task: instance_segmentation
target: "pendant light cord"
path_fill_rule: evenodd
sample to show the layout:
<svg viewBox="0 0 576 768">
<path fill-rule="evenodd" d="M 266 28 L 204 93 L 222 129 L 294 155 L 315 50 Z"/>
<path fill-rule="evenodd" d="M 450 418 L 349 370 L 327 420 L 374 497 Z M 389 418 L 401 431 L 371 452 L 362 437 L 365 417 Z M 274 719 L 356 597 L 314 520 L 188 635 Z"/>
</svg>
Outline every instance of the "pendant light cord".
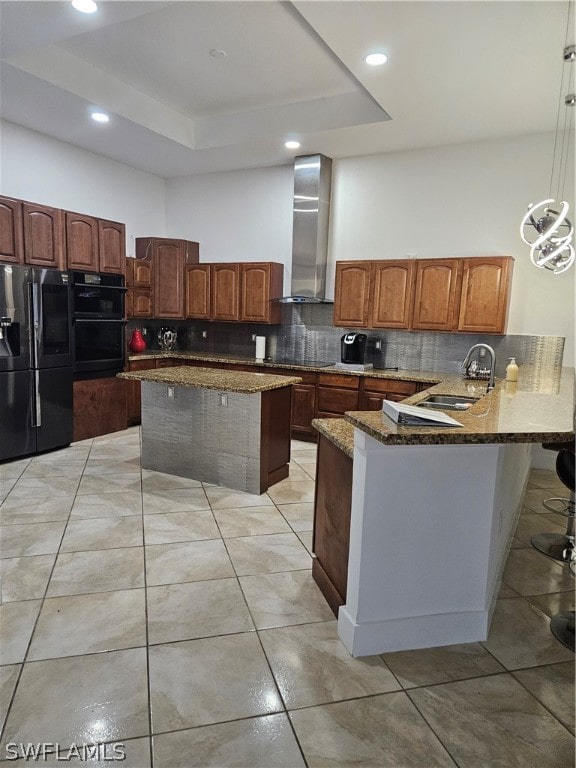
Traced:
<svg viewBox="0 0 576 768">
<path fill-rule="evenodd" d="M 567 168 L 567 163 L 570 145 L 569 140 L 569 136 L 572 126 L 572 107 L 566 107 L 567 111 L 570 111 L 570 118 L 565 111 L 564 123 L 560 153 L 560 160 L 558 166 L 558 180 L 555 199 L 559 202 L 564 193 Z M 570 84 L 570 68 L 565 65 L 573 63 L 563 59 L 560 87 L 560 91 L 558 97 L 558 104 L 554 142 L 552 167 L 551 171 L 549 193 L 549 197 L 553 198 L 554 179 L 556 168 L 557 148 L 560 130 L 560 114 L 562 106 L 564 102 L 564 87 L 565 72 L 568 72 L 568 87 Z M 571 28 L 570 23 L 571 15 L 574 3 L 573 0 L 568 0 L 567 6 L 567 16 L 564 47 L 563 52 L 568 45 L 568 41 Z"/>
</svg>

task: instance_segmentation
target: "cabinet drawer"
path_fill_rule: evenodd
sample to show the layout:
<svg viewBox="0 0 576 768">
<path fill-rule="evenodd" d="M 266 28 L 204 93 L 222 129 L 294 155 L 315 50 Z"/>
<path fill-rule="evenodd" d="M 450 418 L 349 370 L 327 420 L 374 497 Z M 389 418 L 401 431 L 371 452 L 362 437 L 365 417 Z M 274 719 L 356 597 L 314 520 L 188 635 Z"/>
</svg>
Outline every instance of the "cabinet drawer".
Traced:
<svg viewBox="0 0 576 768">
<path fill-rule="evenodd" d="M 171 358 L 164 358 L 162 359 L 158 359 L 154 362 L 156 362 L 156 368 L 162 368 L 173 367 L 181 362 Z"/>
<path fill-rule="evenodd" d="M 333 387 L 325 387 L 320 385 L 318 388 L 318 411 L 340 414 L 353 410 L 358 410 L 358 395 L 356 391 L 348 389 L 344 389 Z"/>
<path fill-rule="evenodd" d="M 403 380 L 377 379 L 366 378 L 364 381 L 364 391 L 387 393 L 395 393 L 402 394 L 406 396 L 415 394 L 417 390 L 417 383 Z"/>
<path fill-rule="evenodd" d="M 318 380 L 320 385 L 328 387 L 337 387 L 343 389 L 349 389 L 358 390 L 360 381 L 359 377 L 335 374 L 319 374 Z"/>
</svg>

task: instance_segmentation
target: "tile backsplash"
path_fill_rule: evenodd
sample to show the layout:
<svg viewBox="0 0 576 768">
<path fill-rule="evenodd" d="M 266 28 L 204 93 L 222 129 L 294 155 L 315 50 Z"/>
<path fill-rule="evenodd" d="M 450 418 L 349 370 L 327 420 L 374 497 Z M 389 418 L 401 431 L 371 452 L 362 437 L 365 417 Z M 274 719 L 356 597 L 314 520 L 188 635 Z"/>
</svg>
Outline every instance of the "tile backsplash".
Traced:
<svg viewBox="0 0 576 768">
<path fill-rule="evenodd" d="M 266 336 L 266 357 L 332 363 L 340 360 L 340 338 L 349 329 L 332 326 L 333 304 L 282 305 L 282 325 L 274 326 L 256 324 L 157 320 L 129 321 L 127 328 L 128 339 L 133 328 L 143 328 L 149 350 L 159 349 L 157 334 L 160 327 L 172 327 L 178 331 L 177 350 L 227 354 L 255 357 L 255 343 L 253 336 Z M 469 348 L 480 341 L 494 347 L 496 355 L 496 375 L 503 376 L 509 357 L 514 356 L 519 364 L 538 364 L 548 368 L 562 364 L 564 337 L 550 336 L 467 334 L 359 329 L 368 335 L 366 362 L 373 363 L 376 368 L 397 367 L 403 369 L 457 372 Z M 378 339 L 381 343 L 381 350 L 375 349 Z"/>
</svg>

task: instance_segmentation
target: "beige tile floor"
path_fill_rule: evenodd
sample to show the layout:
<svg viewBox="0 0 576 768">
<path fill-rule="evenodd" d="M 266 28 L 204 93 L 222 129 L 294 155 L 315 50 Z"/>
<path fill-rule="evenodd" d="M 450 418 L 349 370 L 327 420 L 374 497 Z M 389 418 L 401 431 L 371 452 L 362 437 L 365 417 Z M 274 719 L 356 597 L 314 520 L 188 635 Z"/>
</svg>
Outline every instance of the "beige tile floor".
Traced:
<svg viewBox="0 0 576 768">
<path fill-rule="evenodd" d="M 61 759 L 72 745 L 91 743 L 124 744 L 126 768 L 182 768 L 222 766 L 279 768 L 353 766 L 357 768 L 455 766 L 465 768 L 573 766 L 574 656 L 549 633 L 549 616 L 574 606 L 574 582 L 564 566 L 532 550 L 529 537 L 540 530 L 562 531 L 563 520 L 542 509 L 542 498 L 565 493 L 552 472 L 532 472 L 488 642 L 352 659 L 337 638 L 336 622 L 311 577 L 311 556 L 315 445 L 294 442 L 291 477 L 259 497 L 140 469 L 138 428 L 37 457 L 0 466 L 0 513 L 2 597 L 0 633 L 1 765 L 13 765 L 11 743 L 59 744 Z M 117 764 L 104 756 L 85 763 L 93 767 Z M 65 765 L 52 754 L 43 764 Z"/>
</svg>

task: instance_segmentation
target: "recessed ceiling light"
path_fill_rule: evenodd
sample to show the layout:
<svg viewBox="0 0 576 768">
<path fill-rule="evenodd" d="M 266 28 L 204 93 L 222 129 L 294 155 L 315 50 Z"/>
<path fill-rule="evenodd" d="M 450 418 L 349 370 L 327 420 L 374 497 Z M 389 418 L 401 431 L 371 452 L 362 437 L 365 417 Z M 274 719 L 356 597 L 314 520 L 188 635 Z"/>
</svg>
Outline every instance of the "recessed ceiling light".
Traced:
<svg viewBox="0 0 576 768">
<path fill-rule="evenodd" d="M 299 149 L 301 145 L 300 142 L 294 140 L 290 140 L 285 142 L 285 147 L 288 149 Z"/>
<path fill-rule="evenodd" d="M 77 10 L 82 13 L 89 14 L 93 13 L 97 11 L 97 4 L 92 0 L 72 0 L 72 6 Z"/>
<path fill-rule="evenodd" d="M 375 52 L 369 54 L 365 56 L 364 60 L 368 65 L 373 66 L 379 66 L 384 64 L 387 60 L 387 55 L 383 53 L 379 52 Z"/>
<path fill-rule="evenodd" d="M 110 119 L 108 115 L 102 112 L 96 111 L 95 111 L 91 113 L 91 115 L 92 119 L 100 123 L 108 123 Z"/>
</svg>

